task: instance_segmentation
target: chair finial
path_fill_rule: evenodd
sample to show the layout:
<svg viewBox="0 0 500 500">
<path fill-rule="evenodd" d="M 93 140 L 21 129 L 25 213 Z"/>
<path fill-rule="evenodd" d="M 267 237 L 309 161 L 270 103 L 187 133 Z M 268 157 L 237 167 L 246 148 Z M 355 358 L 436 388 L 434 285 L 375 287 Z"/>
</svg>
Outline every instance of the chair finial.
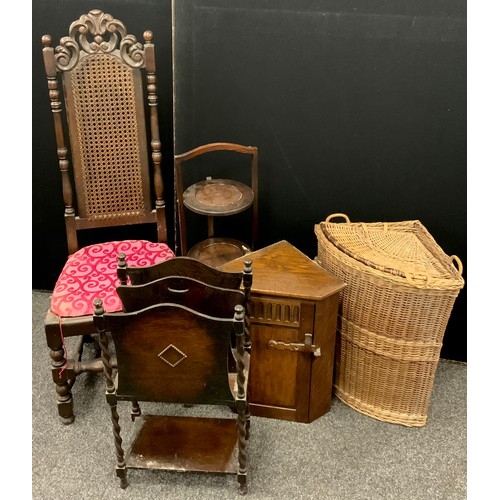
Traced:
<svg viewBox="0 0 500 500">
<path fill-rule="evenodd" d="M 97 315 L 102 315 L 104 312 L 103 303 L 102 299 L 98 298 L 97 298 L 93 300 L 94 310 L 94 314 Z"/>
</svg>

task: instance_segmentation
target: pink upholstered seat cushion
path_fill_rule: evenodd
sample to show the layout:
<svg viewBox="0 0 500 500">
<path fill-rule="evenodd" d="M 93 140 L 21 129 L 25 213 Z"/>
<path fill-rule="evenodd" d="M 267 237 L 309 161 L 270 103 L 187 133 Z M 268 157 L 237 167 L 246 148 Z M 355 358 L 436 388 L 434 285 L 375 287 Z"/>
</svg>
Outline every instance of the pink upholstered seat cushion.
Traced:
<svg viewBox="0 0 500 500">
<path fill-rule="evenodd" d="M 114 312 L 122 309 L 122 304 L 116 292 L 116 286 L 120 284 L 116 274 L 117 264 L 117 255 L 123 252 L 126 256 L 127 264 L 133 267 L 146 267 L 167 260 L 175 256 L 172 250 L 165 243 L 155 243 L 143 240 L 124 240 L 91 245 L 80 249 L 69 257 L 58 279 L 53 292 L 50 307 L 52 312 L 62 317 L 73 317 L 93 314 L 94 309 L 93 302 L 94 298 L 101 298 L 106 312 Z"/>
</svg>

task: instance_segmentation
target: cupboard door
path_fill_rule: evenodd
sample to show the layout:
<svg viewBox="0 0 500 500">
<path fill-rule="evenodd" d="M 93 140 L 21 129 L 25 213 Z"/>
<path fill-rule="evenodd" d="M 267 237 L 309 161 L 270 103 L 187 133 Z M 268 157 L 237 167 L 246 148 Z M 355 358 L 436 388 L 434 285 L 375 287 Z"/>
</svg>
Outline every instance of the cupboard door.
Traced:
<svg viewBox="0 0 500 500">
<path fill-rule="evenodd" d="M 269 346 L 271 340 L 286 344 L 303 344 L 306 333 L 313 334 L 314 304 L 277 298 L 252 297 L 251 333 L 252 343 L 249 389 L 250 412 L 255 415 L 304 422 L 308 421 L 311 369 L 311 353 L 282 349 L 276 349 Z"/>
</svg>

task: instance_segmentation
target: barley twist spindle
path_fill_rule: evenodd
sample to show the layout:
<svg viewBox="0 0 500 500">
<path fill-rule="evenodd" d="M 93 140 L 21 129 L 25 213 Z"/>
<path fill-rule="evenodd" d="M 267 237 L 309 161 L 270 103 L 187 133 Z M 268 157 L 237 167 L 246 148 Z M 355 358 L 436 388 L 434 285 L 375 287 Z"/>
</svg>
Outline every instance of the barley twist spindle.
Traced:
<svg viewBox="0 0 500 500">
<path fill-rule="evenodd" d="M 251 295 L 251 289 L 253 278 L 252 259 L 245 259 L 244 263 L 243 282 L 245 297 L 245 315 L 244 320 L 245 324 L 244 329 L 244 344 L 245 350 L 250 351 L 251 347 L 251 338 L 250 334 L 251 320 L 250 321 L 251 315 L 250 307 Z"/>
</svg>

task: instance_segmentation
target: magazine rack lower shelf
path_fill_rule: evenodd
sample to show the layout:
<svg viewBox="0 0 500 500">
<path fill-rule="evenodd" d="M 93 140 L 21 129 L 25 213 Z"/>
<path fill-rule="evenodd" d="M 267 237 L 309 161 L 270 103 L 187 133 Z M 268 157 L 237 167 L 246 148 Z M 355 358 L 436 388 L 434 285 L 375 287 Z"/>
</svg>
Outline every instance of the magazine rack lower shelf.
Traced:
<svg viewBox="0 0 500 500">
<path fill-rule="evenodd" d="M 207 418 L 152 415 L 146 415 L 139 418 L 136 423 L 137 427 L 130 448 L 126 454 L 125 460 L 128 468 L 141 469 L 158 469 L 162 470 L 238 474 L 238 462 L 237 458 L 238 448 L 238 433 L 237 420 L 229 418 Z"/>
</svg>

